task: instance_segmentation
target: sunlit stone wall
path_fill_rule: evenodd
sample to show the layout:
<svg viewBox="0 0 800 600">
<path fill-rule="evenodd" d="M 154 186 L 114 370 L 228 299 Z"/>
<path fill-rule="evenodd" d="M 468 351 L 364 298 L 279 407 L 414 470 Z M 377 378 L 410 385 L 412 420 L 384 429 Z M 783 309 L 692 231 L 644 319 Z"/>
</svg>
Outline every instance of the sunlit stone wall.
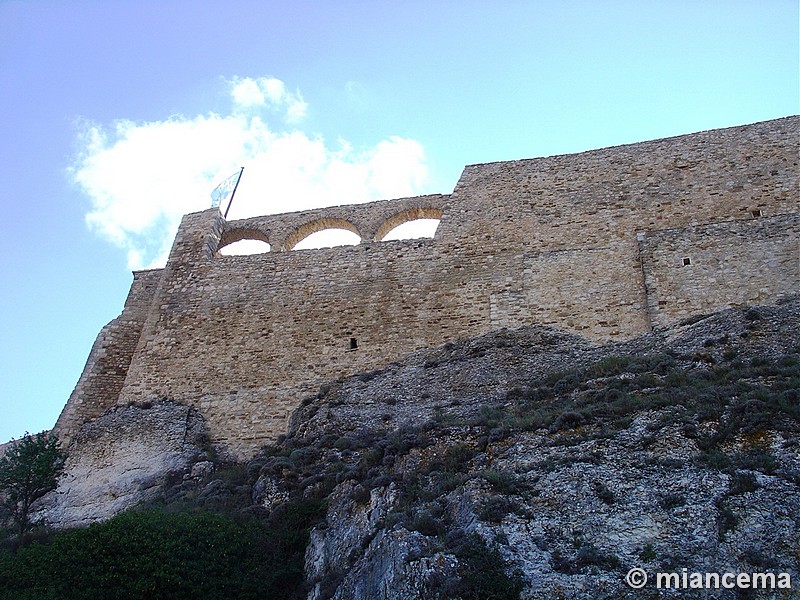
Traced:
<svg viewBox="0 0 800 600">
<path fill-rule="evenodd" d="M 468 166 L 451 195 L 432 195 L 225 222 L 217 208 L 185 216 L 165 269 L 147 276 L 148 308 L 131 309 L 125 336 L 101 334 L 73 398 L 93 397 L 91 404 L 71 399 L 56 426 L 66 438 L 82 423 L 111 405 L 173 400 L 199 408 L 216 443 L 234 455 L 246 456 L 284 431 L 290 411 L 327 381 L 352 373 L 378 368 L 414 350 L 504 327 L 545 324 L 576 332 L 594 341 L 626 339 L 695 314 L 741 304 L 773 302 L 798 290 L 798 117 L 562 156 Z M 362 237 L 359 245 L 313 250 L 291 250 L 304 236 L 327 227 L 345 228 Z M 380 241 L 391 227 L 414 218 L 441 218 L 434 239 Z M 100 353 L 125 355 L 116 364 L 125 379 L 121 386 L 101 387 L 90 374 L 105 372 Z M 220 256 L 220 247 L 244 238 L 269 242 L 272 252 L 247 256 Z"/>
</svg>

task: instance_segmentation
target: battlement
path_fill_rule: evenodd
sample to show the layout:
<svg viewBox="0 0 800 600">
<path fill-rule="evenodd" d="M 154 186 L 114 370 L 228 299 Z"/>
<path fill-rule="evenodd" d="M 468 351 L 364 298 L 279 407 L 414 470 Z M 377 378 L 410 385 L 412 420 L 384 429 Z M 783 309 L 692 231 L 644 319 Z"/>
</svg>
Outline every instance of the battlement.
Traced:
<svg viewBox="0 0 800 600">
<path fill-rule="evenodd" d="M 289 413 L 324 382 L 352 373 L 378 368 L 412 351 L 506 327 L 542 324 L 569 330 L 596 341 L 630 338 L 689 316 L 738 305 L 770 303 L 797 292 L 800 282 L 797 145 L 800 117 L 790 118 L 570 155 L 467 166 L 451 195 L 431 195 L 226 221 L 216 208 L 184 216 L 165 269 L 135 274 L 130 298 L 121 316 L 100 333 L 83 374 L 55 428 L 68 439 L 82 423 L 114 405 L 171 399 L 200 409 L 216 442 L 234 455 L 248 455 L 284 431 Z M 356 246 L 291 251 L 306 235 L 331 227 L 349 229 L 362 238 Z M 415 218 L 440 218 L 435 238 L 382 242 L 392 227 Z M 244 238 L 270 243 L 270 252 L 246 256 L 222 256 L 218 250 Z"/>
</svg>

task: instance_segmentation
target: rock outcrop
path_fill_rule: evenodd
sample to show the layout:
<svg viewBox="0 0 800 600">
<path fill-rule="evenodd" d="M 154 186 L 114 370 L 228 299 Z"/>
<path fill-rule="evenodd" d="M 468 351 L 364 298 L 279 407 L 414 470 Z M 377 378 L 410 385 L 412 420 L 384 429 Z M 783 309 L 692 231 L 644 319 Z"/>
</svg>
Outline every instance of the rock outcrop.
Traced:
<svg viewBox="0 0 800 600">
<path fill-rule="evenodd" d="M 161 496 L 166 485 L 189 468 L 203 456 L 204 426 L 202 419 L 194 409 L 168 402 L 151 405 L 113 408 L 98 418 L 83 425 L 69 449 L 64 474 L 56 491 L 46 496 L 38 509 L 36 517 L 60 528 L 80 526 L 107 519 L 131 507 L 152 501 Z"/>
<path fill-rule="evenodd" d="M 186 500 L 212 509 L 233 507 L 264 519 L 308 500 L 325 501 L 326 510 L 311 531 L 305 557 L 306 593 L 308 600 L 476 598 L 661 598 L 652 581 L 642 590 L 632 590 L 624 580 L 629 568 L 640 567 L 648 573 L 789 573 L 794 590 L 753 591 L 749 597 L 791 598 L 800 582 L 800 304 L 799 298 L 777 306 L 727 310 L 623 343 L 599 345 L 543 326 L 501 331 L 411 355 L 382 369 L 331 382 L 301 403 L 284 438 L 226 476 L 207 444 L 202 420 L 194 410 L 173 403 L 115 408 L 85 426 L 71 448 L 66 477 L 40 513 L 59 526 L 84 525 L 144 502 Z M 705 591 L 674 589 L 666 595 L 703 598 Z M 738 599 L 734 590 L 718 589 L 713 597 Z"/>
<path fill-rule="evenodd" d="M 633 591 L 625 582 L 626 571 L 637 566 L 648 572 L 726 573 L 787 572 L 796 586 L 767 597 L 790 597 L 800 579 L 800 437 L 798 397 L 800 304 L 795 301 L 777 307 L 727 311 L 625 343 L 597 346 L 579 338 L 536 327 L 498 333 L 412 356 L 381 371 L 363 374 L 325 387 L 295 413 L 282 457 L 268 458 L 257 487 L 287 494 L 313 494 L 332 473 L 339 482 L 330 494 L 326 520 L 313 531 L 305 559 L 311 599 L 482 597 L 479 591 L 502 589 L 525 598 L 637 598 L 655 596 L 655 584 Z M 715 597 L 736 598 L 736 591 L 719 589 Z"/>
</svg>

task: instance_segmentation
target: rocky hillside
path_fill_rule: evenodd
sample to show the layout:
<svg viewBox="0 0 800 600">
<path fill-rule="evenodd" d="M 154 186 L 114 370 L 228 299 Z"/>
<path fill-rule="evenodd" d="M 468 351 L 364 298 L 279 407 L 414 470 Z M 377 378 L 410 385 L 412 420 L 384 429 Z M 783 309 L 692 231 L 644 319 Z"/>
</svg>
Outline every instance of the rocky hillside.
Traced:
<svg viewBox="0 0 800 600">
<path fill-rule="evenodd" d="M 87 462 L 73 461 L 71 492 L 52 495 L 46 510 L 51 520 L 64 524 L 111 515 L 137 500 L 239 510 L 268 521 L 302 502 L 322 501 L 305 549 L 305 582 L 295 593 L 311 600 L 365 598 L 608 598 L 707 597 L 705 591 L 656 591 L 654 582 L 636 591 L 625 584 L 627 570 L 639 566 L 649 572 L 790 572 L 794 591 L 715 590 L 717 598 L 798 597 L 800 583 L 800 299 L 777 306 L 725 311 L 623 343 L 599 345 L 540 326 L 499 332 L 412 355 L 383 369 L 334 382 L 302 402 L 285 437 L 246 465 L 222 465 L 204 438 L 198 415 L 170 404 L 118 410 L 129 431 L 141 413 L 170 415 L 157 420 L 186 426 L 150 436 L 169 449 L 146 463 L 145 474 L 104 504 L 84 495 L 75 464 L 88 473 Z M 114 429 L 114 414 L 84 434 L 107 440 Z M 140 456 L 153 454 L 140 444 Z"/>
</svg>

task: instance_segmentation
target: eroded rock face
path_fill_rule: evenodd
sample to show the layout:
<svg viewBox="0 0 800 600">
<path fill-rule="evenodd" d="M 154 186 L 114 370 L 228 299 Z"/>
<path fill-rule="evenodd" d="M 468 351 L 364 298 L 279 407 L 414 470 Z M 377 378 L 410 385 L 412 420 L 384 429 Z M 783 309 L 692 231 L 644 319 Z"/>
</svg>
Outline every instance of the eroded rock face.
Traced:
<svg viewBox="0 0 800 600">
<path fill-rule="evenodd" d="M 100 417 L 84 425 L 70 447 L 64 474 L 57 489 L 43 498 L 36 516 L 57 527 L 83 526 L 93 522 L 107 519 L 130 507 L 153 500 L 162 492 L 164 485 L 171 476 L 184 473 L 202 452 L 201 445 L 204 428 L 202 419 L 194 409 L 167 402 L 155 404 L 147 408 L 133 406 L 113 408 Z"/>
<path fill-rule="evenodd" d="M 651 574 L 660 571 L 754 572 L 768 567 L 793 571 L 795 580 L 800 572 L 797 555 L 800 489 L 792 476 L 800 464 L 796 445 L 777 433 L 760 440 L 759 450 L 776 458 L 778 467 L 771 476 L 754 469 L 719 470 L 698 465 L 696 440 L 688 438 L 679 427 L 660 427 L 662 413 L 640 414 L 631 425 L 610 438 L 584 441 L 575 445 L 554 446 L 548 436 L 526 435 L 491 463 L 492 468 L 515 474 L 523 491 L 510 497 L 512 511 L 485 526 L 507 541 L 501 545 L 504 556 L 524 573 L 528 588 L 527 597 L 553 597 L 558 589 L 567 597 L 576 598 L 589 589 L 598 597 L 637 597 L 624 583 L 622 577 L 631 567 L 642 567 Z M 477 501 L 479 512 L 492 501 L 492 494 L 482 494 Z M 751 442 L 741 437 L 732 444 L 750 448 Z M 658 442 L 653 443 L 652 432 L 658 432 Z"/>
<path fill-rule="evenodd" d="M 397 488 L 394 484 L 371 490 L 367 498 L 360 502 L 358 486 L 347 482 L 338 487 L 329 498 L 329 508 L 325 527 L 313 529 L 306 555 L 305 574 L 313 586 L 308 599 L 334 598 L 338 600 L 353 598 L 380 598 L 389 600 L 434 597 L 444 578 L 454 575 L 457 564 L 455 556 L 440 552 L 430 552 L 430 540 L 423 534 L 400 527 L 386 529 L 386 520 L 397 503 Z"/>
<path fill-rule="evenodd" d="M 459 597 L 470 575 L 508 576 L 507 587 L 526 599 L 641 598 L 656 592 L 653 583 L 642 592 L 627 587 L 624 576 L 631 567 L 642 567 L 653 578 L 656 572 L 789 573 L 795 588 L 753 597 L 792 597 L 800 581 L 800 431 L 796 416 L 797 393 L 780 372 L 797 368 L 799 303 L 779 307 L 729 311 L 625 343 L 599 346 L 542 328 L 497 333 L 414 356 L 380 371 L 345 379 L 323 390 L 295 413 L 284 456 L 263 472 L 257 486 L 290 495 L 312 495 L 325 477 L 336 475 L 325 522 L 313 530 L 305 558 L 311 600 L 356 598 L 425 599 Z M 549 426 L 530 427 L 519 404 L 537 407 L 539 387 L 547 385 L 554 413 Z M 653 354 L 672 362 L 670 367 L 635 365 L 614 368 L 616 357 Z M 474 560 L 476 537 L 501 559 L 501 570 Z M 616 402 L 627 393 L 630 411 L 605 414 L 602 407 Z M 713 597 L 737 599 L 737 591 L 719 589 Z M 574 400 L 585 413 L 559 411 Z M 684 590 L 685 597 L 705 597 L 701 591 Z M 591 372 L 598 360 L 613 368 Z M 783 377 L 783 388 L 770 387 Z"/>
<path fill-rule="evenodd" d="M 800 579 L 800 425 L 796 379 L 800 370 L 800 301 L 773 307 L 728 311 L 624 343 L 599 345 L 542 327 L 498 332 L 410 356 L 383 369 L 333 382 L 294 413 L 288 437 L 240 469 L 244 475 L 230 483 L 201 447 L 204 423 L 193 410 L 174 404 L 117 408 L 86 425 L 72 448 L 65 478 L 40 513 L 59 526 L 83 525 L 155 498 L 190 498 L 203 507 L 228 506 L 266 517 L 303 500 L 328 503 L 322 523 L 316 515 L 304 561 L 309 600 L 376 598 L 396 600 L 486 597 L 500 585 L 503 598 L 560 599 L 656 597 L 629 589 L 623 580 L 629 568 L 640 567 L 649 572 L 789 572 L 795 589 L 777 597 L 793 597 Z M 737 599 L 735 590 L 717 590 L 713 597 Z"/>
<path fill-rule="evenodd" d="M 411 457 L 382 472 L 398 481 L 364 492 L 351 482 L 340 484 L 330 496 L 326 523 L 313 531 L 306 555 L 306 573 L 313 586 L 308 600 L 357 598 L 416 599 L 449 598 L 448 589 L 455 590 L 466 566 L 458 556 L 453 534 L 476 534 L 504 558 L 507 573 L 515 571 L 524 586 L 521 598 L 642 598 L 625 584 L 624 577 L 629 568 L 642 567 L 653 577 L 656 572 L 764 572 L 789 572 L 795 582 L 800 575 L 797 551 L 800 534 L 800 487 L 792 475 L 800 466 L 797 441 L 772 432 L 758 440 L 758 450 L 774 457 L 773 474 L 763 473 L 758 468 L 722 470 L 697 464 L 697 442 L 678 426 L 661 427 L 665 413 L 649 412 L 637 416 L 629 426 L 608 437 L 586 439 L 586 431 L 554 435 L 544 431 L 521 434 L 488 446 L 463 466 L 456 489 L 434 492 L 441 479 L 434 470 L 419 486 L 427 492 L 410 501 L 399 497 L 408 464 L 418 461 Z M 744 436 L 732 441 L 729 451 L 752 449 L 753 441 Z M 421 450 L 426 462 L 446 450 L 446 443 Z M 735 598 L 735 592 L 722 590 L 714 597 Z M 462 438 L 469 443 L 478 442 L 466 432 Z"/>
</svg>

